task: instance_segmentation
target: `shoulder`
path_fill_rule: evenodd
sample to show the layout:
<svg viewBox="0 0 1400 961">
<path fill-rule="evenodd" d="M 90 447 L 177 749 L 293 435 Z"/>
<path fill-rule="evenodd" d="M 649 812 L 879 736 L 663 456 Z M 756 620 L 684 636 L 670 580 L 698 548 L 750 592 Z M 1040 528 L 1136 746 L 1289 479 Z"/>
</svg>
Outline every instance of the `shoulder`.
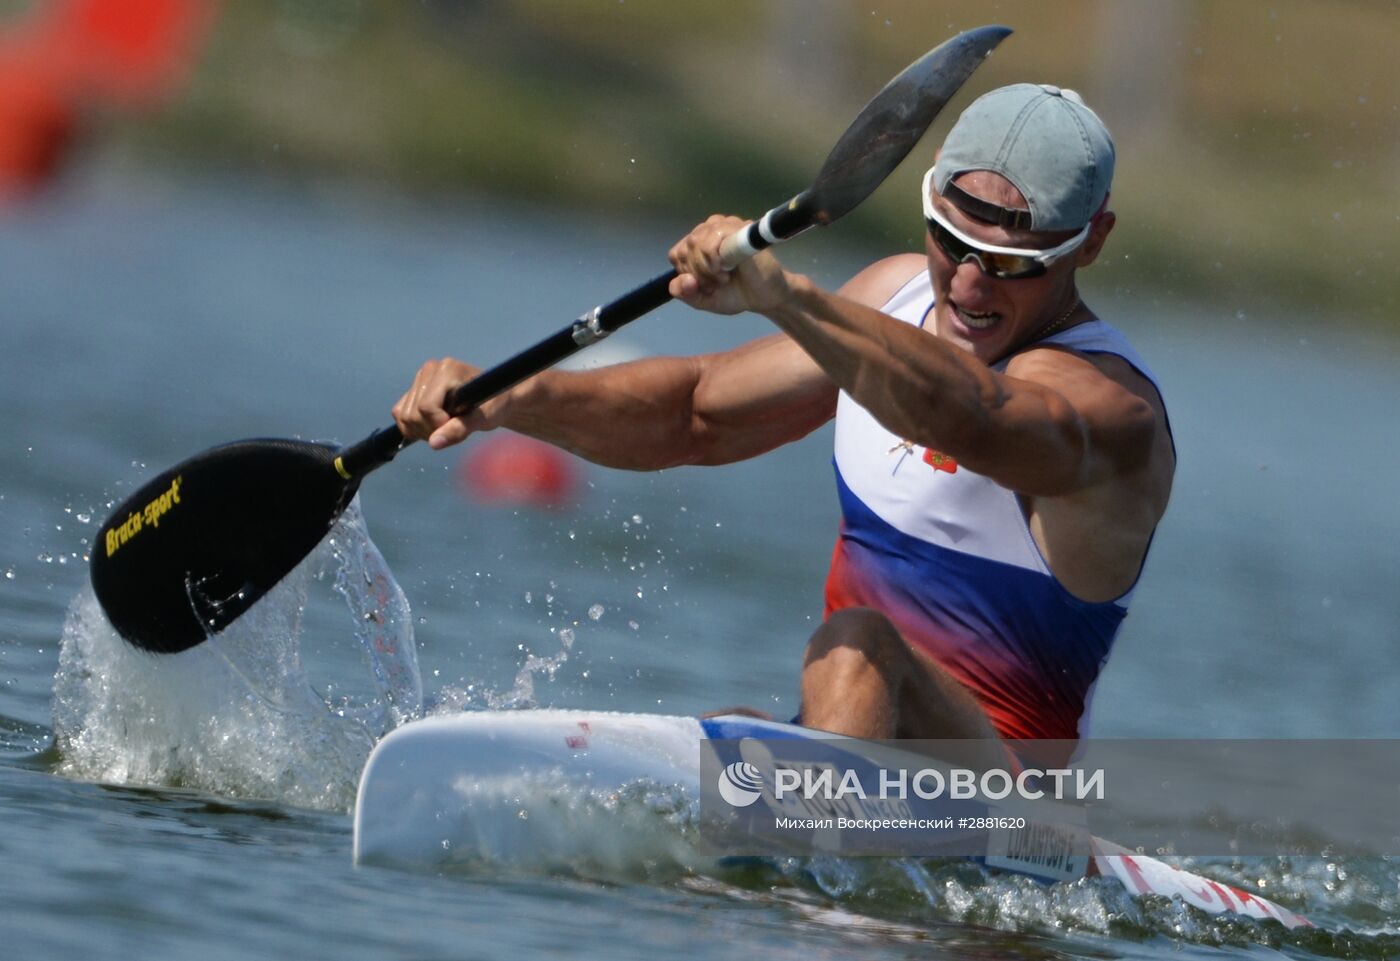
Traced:
<svg viewBox="0 0 1400 961">
<path fill-rule="evenodd" d="M 838 295 L 869 307 L 880 308 L 903 286 L 928 267 L 927 258 L 920 254 L 906 253 L 884 258 L 868 266 L 855 275 L 839 289 Z"/>
<path fill-rule="evenodd" d="M 1123 335 L 1098 319 L 1070 329 L 1011 358 L 1005 370 L 1010 376 L 1053 384 L 1057 380 L 1073 381 L 1081 378 L 1113 385 L 1142 399 L 1160 412 L 1165 407 L 1156 380 L 1141 357 Z"/>
<path fill-rule="evenodd" d="M 1098 451 L 1121 470 L 1132 471 L 1155 463 L 1164 469 L 1164 476 L 1169 477 L 1172 460 L 1170 433 L 1162 400 L 1153 383 L 1123 358 L 1112 354 L 1082 352 L 1060 345 L 1044 345 L 1015 356 L 1005 370 L 1008 377 L 1038 385 L 1060 401 L 1054 405 L 1069 425 L 1073 424 Z"/>
</svg>

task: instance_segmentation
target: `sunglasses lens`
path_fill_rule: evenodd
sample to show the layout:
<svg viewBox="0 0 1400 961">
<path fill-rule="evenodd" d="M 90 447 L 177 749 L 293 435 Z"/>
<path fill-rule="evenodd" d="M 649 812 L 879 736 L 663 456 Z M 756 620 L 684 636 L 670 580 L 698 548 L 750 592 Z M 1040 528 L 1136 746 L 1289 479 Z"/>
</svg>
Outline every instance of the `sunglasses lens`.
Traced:
<svg viewBox="0 0 1400 961">
<path fill-rule="evenodd" d="M 976 253 L 971 246 L 965 243 L 932 219 L 927 219 L 928 228 L 933 238 L 942 251 L 956 263 L 960 263 L 970 254 Z"/>
<path fill-rule="evenodd" d="M 1017 254 L 999 254 L 974 247 L 954 235 L 936 220 L 928 219 L 928 229 L 939 249 L 951 258 L 953 263 L 965 263 L 968 258 L 973 258 L 984 272 L 998 280 L 1021 280 L 1027 277 L 1038 277 L 1046 271 L 1046 265 L 1034 258 Z"/>
<path fill-rule="evenodd" d="M 1046 266 L 1034 258 L 1011 254 L 1004 254 L 985 251 L 968 244 L 954 235 L 935 220 L 931 219 L 926 220 L 931 234 L 942 251 L 956 263 L 961 264 L 970 257 L 974 258 L 984 272 L 997 279 L 1023 279 L 1038 276 L 1046 272 Z"/>
<path fill-rule="evenodd" d="M 1022 256 L 1001 254 L 985 254 L 981 255 L 987 264 L 987 272 L 1000 279 L 1026 279 L 1046 273 L 1046 266 L 1038 260 Z"/>
</svg>

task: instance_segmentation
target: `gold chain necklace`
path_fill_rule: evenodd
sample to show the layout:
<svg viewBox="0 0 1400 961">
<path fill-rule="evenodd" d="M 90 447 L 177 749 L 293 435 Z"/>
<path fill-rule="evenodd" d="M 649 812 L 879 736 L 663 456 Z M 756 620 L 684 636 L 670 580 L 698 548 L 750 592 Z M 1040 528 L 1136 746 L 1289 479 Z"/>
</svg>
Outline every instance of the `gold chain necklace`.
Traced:
<svg viewBox="0 0 1400 961">
<path fill-rule="evenodd" d="M 1027 343 L 1028 345 L 1039 341 L 1050 335 L 1060 328 L 1073 314 L 1081 304 L 1081 299 L 1077 296 L 1065 311 L 1055 320 L 1037 332 Z"/>
</svg>

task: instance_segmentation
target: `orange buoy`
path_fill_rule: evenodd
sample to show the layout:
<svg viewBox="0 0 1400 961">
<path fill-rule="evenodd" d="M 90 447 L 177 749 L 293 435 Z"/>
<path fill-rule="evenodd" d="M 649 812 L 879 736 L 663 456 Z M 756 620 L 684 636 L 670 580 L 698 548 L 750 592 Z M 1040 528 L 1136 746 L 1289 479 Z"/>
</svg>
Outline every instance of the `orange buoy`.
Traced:
<svg viewBox="0 0 1400 961">
<path fill-rule="evenodd" d="M 559 509 L 575 501 L 581 478 L 579 462 L 573 455 L 546 443 L 523 435 L 503 431 L 485 436 L 473 444 L 460 461 L 457 472 L 458 487 L 464 494 L 481 503 L 542 509 Z"/>
<path fill-rule="evenodd" d="M 59 83 L 39 57 L 0 47 L 0 198 L 31 192 L 49 179 L 58 168 L 73 137 L 75 126 L 75 110 Z M 16 54 L 6 58 L 5 53 Z"/>
<path fill-rule="evenodd" d="M 91 125 L 91 114 L 111 106 L 128 109 L 150 108 L 173 95 L 188 77 L 214 15 L 217 0 L 52 0 L 0 25 L 0 200 L 30 194 L 56 175 L 83 128 Z"/>
</svg>

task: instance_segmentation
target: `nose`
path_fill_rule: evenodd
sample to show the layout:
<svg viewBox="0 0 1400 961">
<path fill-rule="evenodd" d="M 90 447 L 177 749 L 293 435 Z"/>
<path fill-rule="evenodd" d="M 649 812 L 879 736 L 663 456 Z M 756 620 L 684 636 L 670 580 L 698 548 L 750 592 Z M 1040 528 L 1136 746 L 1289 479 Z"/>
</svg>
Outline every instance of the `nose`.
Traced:
<svg viewBox="0 0 1400 961">
<path fill-rule="evenodd" d="M 978 296 L 990 290 L 995 279 L 985 273 L 980 260 L 973 254 L 969 253 L 955 268 L 950 283 L 950 292 L 955 300 L 964 303 L 975 302 Z"/>
</svg>

